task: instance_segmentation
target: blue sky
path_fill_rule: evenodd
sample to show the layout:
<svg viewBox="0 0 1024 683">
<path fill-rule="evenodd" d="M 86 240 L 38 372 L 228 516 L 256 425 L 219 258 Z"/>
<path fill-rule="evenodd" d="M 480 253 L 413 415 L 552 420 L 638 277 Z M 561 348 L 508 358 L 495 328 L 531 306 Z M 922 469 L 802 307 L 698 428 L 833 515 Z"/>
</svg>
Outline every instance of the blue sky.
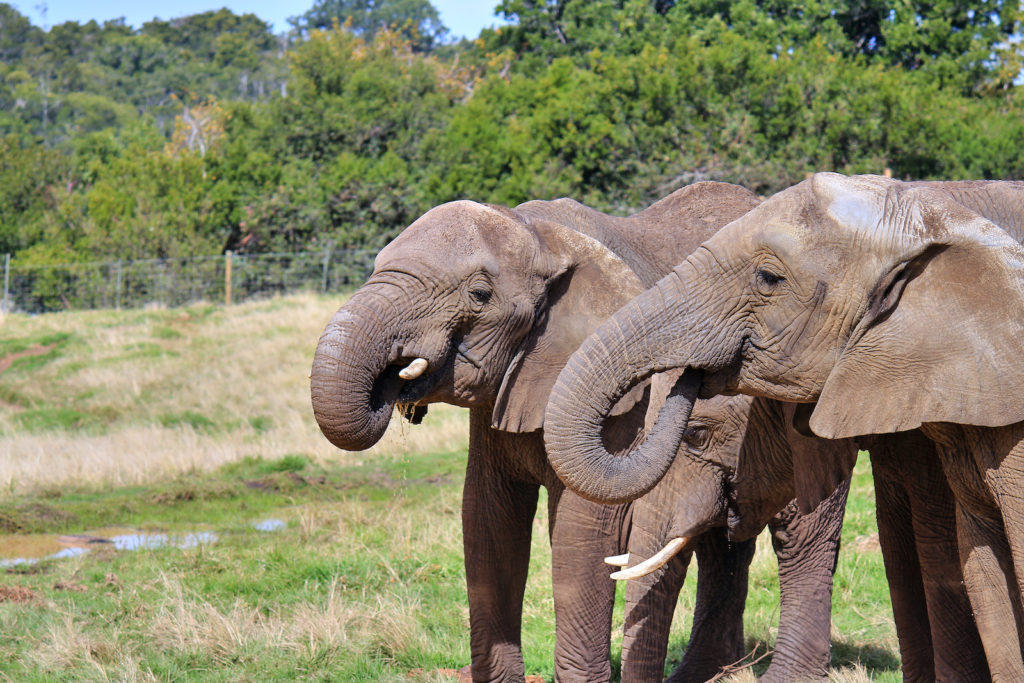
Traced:
<svg viewBox="0 0 1024 683">
<path fill-rule="evenodd" d="M 36 26 L 50 26 L 67 21 L 87 22 L 90 18 L 102 21 L 123 17 L 130 26 L 137 27 L 155 17 L 166 19 L 226 7 L 236 13 L 253 13 L 272 24 L 275 32 L 282 32 L 288 29 L 287 18 L 301 14 L 313 6 L 313 0 L 177 0 L 167 5 L 158 5 L 135 0 L 17 0 L 11 3 Z M 476 37 L 483 27 L 504 23 L 494 15 L 493 8 L 499 1 L 463 2 L 455 0 L 432 0 L 433 5 L 438 9 L 442 22 L 454 36 Z M 41 9 L 45 4 L 46 10 L 45 23 Z"/>
</svg>

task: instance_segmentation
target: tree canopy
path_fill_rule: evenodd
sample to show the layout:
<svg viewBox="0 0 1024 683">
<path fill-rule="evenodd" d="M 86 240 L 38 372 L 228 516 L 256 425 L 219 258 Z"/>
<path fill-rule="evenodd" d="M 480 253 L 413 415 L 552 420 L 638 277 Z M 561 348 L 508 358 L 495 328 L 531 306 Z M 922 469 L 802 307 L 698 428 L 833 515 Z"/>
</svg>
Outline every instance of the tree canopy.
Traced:
<svg viewBox="0 0 1024 683">
<path fill-rule="evenodd" d="M 604 211 L 632 212 L 689 182 L 708 178 L 740 183 L 764 194 L 782 189 L 814 171 L 882 172 L 908 178 L 1024 178 L 1024 118 L 1018 89 L 1020 8 L 1004 2 L 818 2 L 683 0 L 502 0 L 494 10 L 513 23 L 457 43 L 446 41 L 435 9 L 425 0 L 318 0 L 287 35 L 275 35 L 259 17 L 220 10 L 130 28 L 120 21 L 59 24 L 44 32 L 7 4 L 0 7 L 0 247 L 22 264 L 218 253 L 226 249 L 255 252 L 365 246 L 377 248 L 435 204 L 461 198 L 512 205 L 533 198 L 573 197 Z"/>
<path fill-rule="evenodd" d="M 394 30 L 408 40 L 419 51 L 427 51 L 442 42 L 447 31 L 441 22 L 436 8 L 427 0 L 316 0 L 312 8 L 303 14 L 289 20 L 293 26 L 303 32 L 318 29 L 324 30 L 333 28 L 335 24 L 345 25 L 348 30 L 358 36 L 370 39 L 383 30 Z"/>
</svg>

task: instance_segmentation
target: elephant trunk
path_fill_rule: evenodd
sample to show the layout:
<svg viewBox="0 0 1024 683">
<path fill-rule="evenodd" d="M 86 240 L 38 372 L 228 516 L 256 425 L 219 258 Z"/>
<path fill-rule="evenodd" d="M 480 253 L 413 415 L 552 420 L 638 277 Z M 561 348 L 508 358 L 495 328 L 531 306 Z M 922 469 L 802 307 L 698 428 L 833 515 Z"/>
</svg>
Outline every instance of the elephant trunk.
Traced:
<svg viewBox="0 0 1024 683">
<path fill-rule="evenodd" d="M 552 467 L 567 486 L 585 498 L 602 503 L 617 503 L 633 500 L 650 490 L 662 477 L 672 463 L 682 439 L 693 404 L 700 388 L 702 373 L 692 368 L 686 348 L 681 348 L 675 331 L 693 317 L 692 302 L 679 271 L 692 268 L 685 263 L 621 309 L 587 338 L 562 370 L 550 395 L 545 418 L 545 444 Z M 655 373 L 678 367 L 687 367 L 663 406 L 656 423 L 641 446 L 623 456 L 615 456 L 607 450 L 602 439 L 603 426 L 614 405 L 631 387 Z"/>
<path fill-rule="evenodd" d="M 360 290 L 332 318 L 321 337 L 315 354 L 310 378 L 312 407 L 320 429 L 332 444 L 346 450 L 361 450 L 371 447 L 382 437 L 388 425 L 402 382 L 398 375 L 400 366 L 389 366 L 391 351 L 388 331 L 374 312 L 374 294 Z"/>
</svg>

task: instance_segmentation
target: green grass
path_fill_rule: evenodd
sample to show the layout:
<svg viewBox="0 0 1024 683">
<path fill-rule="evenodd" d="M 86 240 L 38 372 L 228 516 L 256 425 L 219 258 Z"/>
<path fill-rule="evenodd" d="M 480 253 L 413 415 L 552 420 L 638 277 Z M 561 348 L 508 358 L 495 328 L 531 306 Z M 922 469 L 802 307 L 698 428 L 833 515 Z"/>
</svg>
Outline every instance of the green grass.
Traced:
<svg viewBox="0 0 1024 683">
<path fill-rule="evenodd" d="M 0 509 L 0 527 L 36 533 L 65 533 L 121 524 L 179 534 L 198 528 L 216 530 L 218 542 L 185 550 L 170 548 L 125 552 L 103 548 L 81 557 L 8 568 L 0 576 L 0 587 L 29 589 L 33 597 L 28 603 L 0 602 L 0 673 L 13 680 L 72 680 L 127 677 L 138 671 L 176 680 L 294 680 L 297 672 L 314 680 L 403 680 L 411 670 L 467 664 L 466 611 L 458 527 L 458 485 L 435 483 L 436 468 L 399 459 L 352 468 L 317 466 L 299 454 L 272 461 L 249 459 L 207 474 L 184 476 L 168 484 L 112 490 L 68 492 L 41 502 L 31 498 L 10 501 Z M 268 517 L 286 519 L 289 528 L 276 532 L 257 532 L 250 523 Z M 463 469 L 464 455 L 444 454 L 432 459 L 448 472 Z M 433 473 L 426 479 L 415 478 L 421 470 Z"/>
<path fill-rule="evenodd" d="M 0 505 L 0 531 L 30 533 L 75 533 L 112 526 L 128 526 L 172 534 L 206 529 L 219 535 L 216 543 L 185 549 L 168 548 L 121 552 L 102 547 L 84 556 L 7 568 L 0 575 L 0 589 L 25 588 L 33 595 L 25 604 L 0 600 L 0 674 L 12 680 L 88 680 L 131 677 L 148 672 L 158 679 L 179 680 L 435 680 L 434 670 L 458 668 L 470 662 L 459 515 L 463 452 L 378 458 L 355 466 L 318 463 L 305 454 L 290 454 L 274 460 L 247 458 L 206 473 L 192 472 L 164 483 L 109 489 L 88 488 L 13 498 Z M 892 623 L 880 555 L 875 544 L 870 474 L 863 457 L 854 482 L 833 600 L 833 666 L 839 669 L 858 665 L 874 679 L 900 680 Z M 551 680 L 554 637 L 544 501 L 535 524 L 523 637 L 527 671 Z M 762 538 L 752 571 L 746 618 L 749 648 L 772 646 L 778 616 L 778 586 L 774 559 Z M 669 667 L 674 666 L 685 648 L 695 582 L 690 576 L 682 596 L 671 643 Z M 286 520 L 286 530 L 258 532 L 251 523 L 268 517 Z M 619 589 L 616 625 L 620 629 L 623 589 Z M 767 659 L 754 668 L 763 673 Z"/>
<path fill-rule="evenodd" d="M 0 680 L 203 680 L 440 681 L 439 669 L 458 669 L 470 662 L 460 515 L 467 426 L 466 411 L 435 405 L 420 428 L 396 423 L 373 451 L 345 454 L 328 445 L 312 419 L 306 375 L 319 332 L 340 302 L 326 297 L 297 296 L 231 307 L 204 304 L 176 310 L 108 311 L 8 317 L 0 328 L 0 358 L 49 343 L 55 348 L 40 356 L 22 358 L 0 375 L 0 533 L 34 539 L 124 526 L 173 535 L 202 531 L 216 533 L 217 542 L 184 549 L 168 547 L 122 553 L 101 545 L 85 555 L 0 569 Z M 840 680 L 899 680 L 896 640 L 877 540 L 869 466 L 862 456 L 852 486 L 833 598 L 833 665 Z M 551 680 L 554 636 L 546 498 L 543 492 L 535 521 L 524 612 L 523 641 L 527 672 Z M 778 618 L 777 565 L 766 538 L 761 538 L 752 571 L 745 625 L 749 649 L 773 647 Z M 694 600 L 695 572 L 690 572 L 673 627 L 668 667 L 675 666 L 686 645 Z M 288 523 L 284 530 L 263 533 L 251 525 L 271 517 Z M 624 587 L 619 588 L 616 627 L 621 632 Z M 14 538 L 0 535 L 0 550 Z"/>
</svg>

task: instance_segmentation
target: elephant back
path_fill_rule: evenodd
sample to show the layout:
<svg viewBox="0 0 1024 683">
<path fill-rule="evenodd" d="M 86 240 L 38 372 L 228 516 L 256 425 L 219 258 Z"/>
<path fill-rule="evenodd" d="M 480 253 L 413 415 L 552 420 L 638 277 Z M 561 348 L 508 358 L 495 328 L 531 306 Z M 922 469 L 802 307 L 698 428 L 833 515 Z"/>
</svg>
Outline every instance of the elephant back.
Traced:
<svg viewBox="0 0 1024 683">
<path fill-rule="evenodd" d="M 717 182 L 700 182 L 679 189 L 639 213 L 624 217 L 609 215 L 586 206 L 572 199 L 536 200 L 517 205 L 515 211 L 528 219 L 540 219 L 555 222 L 592 237 L 622 259 L 639 278 L 644 287 L 651 287 L 720 228 L 747 212 L 761 201 L 756 195 L 741 186 Z"/>
</svg>

